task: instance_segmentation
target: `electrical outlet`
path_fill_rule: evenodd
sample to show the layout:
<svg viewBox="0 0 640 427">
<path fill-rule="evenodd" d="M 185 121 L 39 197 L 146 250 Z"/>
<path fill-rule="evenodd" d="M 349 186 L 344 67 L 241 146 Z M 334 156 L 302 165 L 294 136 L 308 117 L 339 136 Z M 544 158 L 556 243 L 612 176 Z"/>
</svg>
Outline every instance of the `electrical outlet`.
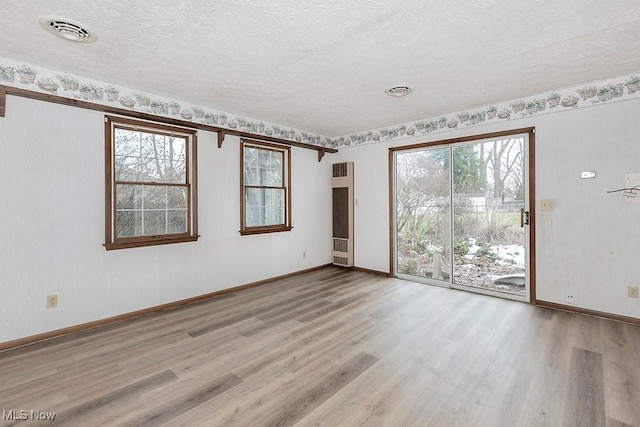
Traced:
<svg viewBox="0 0 640 427">
<path fill-rule="evenodd" d="M 637 286 L 628 286 L 628 298 L 639 298 L 639 287 Z"/>
<path fill-rule="evenodd" d="M 565 297 L 565 302 L 569 304 L 576 305 L 577 305 L 577 296 L 575 292 L 573 291 L 567 291 Z"/>
<path fill-rule="evenodd" d="M 58 295 L 56 294 L 52 294 L 54 295 L 48 295 L 47 298 L 47 309 L 56 308 L 58 304 Z"/>
<path fill-rule="evenodd" d="M 306 259 L 307 255 L 307 252 L 305 251 L 303 251 L 302 255 L 303 259 Z"/>
</svg>

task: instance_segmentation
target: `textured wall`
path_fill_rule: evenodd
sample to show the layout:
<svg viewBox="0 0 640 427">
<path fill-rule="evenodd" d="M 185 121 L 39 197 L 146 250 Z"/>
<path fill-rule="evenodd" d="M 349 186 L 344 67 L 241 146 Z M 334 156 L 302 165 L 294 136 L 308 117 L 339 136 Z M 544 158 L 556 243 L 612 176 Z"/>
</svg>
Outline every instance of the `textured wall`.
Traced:
<svg viewBox="0 0 640 427">
<path fill-rule="evenodd" d="M 216 134 L 200 131 L 198 153 L 199 187 L 199 230 L 201 237 L 198 242 L 111 251 L 104 250 L 104 125 L 101 113 L 8 96 L 6 118 L 0 119 L 0 255 L 0 284 L 3 291 L 2 308 L 0 312 L 0 343 L 6 341 L 104 318 L 329 263 L 331 259 L 330 245 L 331 155 L 318 164 L 316 151 L 294 148 L 292 152 L 292 195 L 294 228 L 291 232 L 240 237 L 239 231 L 239 146 L 237 137 L 227 137 L 221 150 L 216 147 Z M 58 308 L 46 310 L 46 295 L 56 293 L 59 297 Z"/>
<path fill-rule="evenodd" d="M 423 136 L 405 140 L 404 145 L 490 132 L 532 126 L 536 127 L 536 225 L 537 299 L 564 304 L 566 291 L 576 292 L 578 306 L 593 310 L 640 318 L 640 300 L 626 298 L 627 285 L 640 285 L 640 264 L 637 259 L 640 249 L 640 204 L 625 203 L 622 193 L 606 194 L 607 190 L 625 187 L 625 173 L 640 173 L 640 99 L 521 119 L 477 129 L 458 130 L 439 135 Z M 358 200 L 356 211 L 355 262 L 357 266 L 382 271 L 389 270 L 388 205 L 388 143 L 342 149 L 333 161 L 355 161 L 355 196 Z M 540 211 L 540 199 L 556 199 L 555 211 Z M 593 170 L 597 172 L 596 180 L 580 180 L 580 171 Z"/>
</svg>

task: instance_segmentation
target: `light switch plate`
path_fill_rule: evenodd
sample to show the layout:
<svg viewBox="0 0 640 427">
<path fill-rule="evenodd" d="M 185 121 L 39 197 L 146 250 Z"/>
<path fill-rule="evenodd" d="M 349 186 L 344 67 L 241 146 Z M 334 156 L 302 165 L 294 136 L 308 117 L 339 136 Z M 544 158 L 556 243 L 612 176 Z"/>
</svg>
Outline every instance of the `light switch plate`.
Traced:
<svg viewBox="0 0 640 427">
<path fill-rule="evenodd" d="M 591 179 L 596 177 L 596 171 L 582 171 L 580 176 L 582 180 L 583 179 Z"/>
<path fill-rule="evenodd" d="M 541 209 L 544 210 L 554 210 L 555 208 L 555 200 L 553 199 L 542 199 L 541 202 Z"/>
</svg>

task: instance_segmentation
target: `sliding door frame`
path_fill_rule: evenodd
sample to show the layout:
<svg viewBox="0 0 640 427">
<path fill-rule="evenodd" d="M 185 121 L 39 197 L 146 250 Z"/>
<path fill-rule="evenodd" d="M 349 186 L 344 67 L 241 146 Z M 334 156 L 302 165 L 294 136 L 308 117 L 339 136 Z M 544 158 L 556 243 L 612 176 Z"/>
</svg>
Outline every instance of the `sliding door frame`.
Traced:
<svg viewBox="0 0 640 427">
<path fill-rule="evenodd" d="M 535 127 L 527 127 L 509 130 L 468 136 L 401 146 L 390 147 L 388 155 L 389 171 L 389 276 L 396 276 L 395 237 L 395 192 L 394 188 L 395 182 L 395 167 L 394 160 L 396 152 L 425 148 L 431 148 L 465 142 L 471 142 L 477 140 L 497 138 L 519 134 L 528 134 L 528 176 L 529 234 L 529 269 L 527 273 L 529 280 L 529 303 L 535 304 L 536 298 L 536 233 L 535 226 L 536 222 L 535 185 Z"/>
</svg>

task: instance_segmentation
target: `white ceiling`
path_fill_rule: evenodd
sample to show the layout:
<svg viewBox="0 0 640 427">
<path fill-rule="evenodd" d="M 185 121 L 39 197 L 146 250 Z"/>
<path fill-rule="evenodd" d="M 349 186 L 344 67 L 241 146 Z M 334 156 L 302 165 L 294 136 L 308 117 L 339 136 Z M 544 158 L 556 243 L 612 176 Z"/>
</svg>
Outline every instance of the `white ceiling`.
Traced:
<svg viewBox="0 0 640 427">
<path fill-rule="evenodd" d="M 437 1 L 399 0 L 269 0 L 191 0 L 117 0 L 106 2 L 79 0 L 2 0 L 0 7 L 0 56 L 27 62 L 203 106 L 330 136 L 335 136 L 454 112 L 640 71 L 640 0 L 468 0 Z M 46 32 L 37 21 L 49 15 L 77 20 L 99 36 L 98 42 L 84 45 L 65 41 Z M 385 95 L 384 90 L 397 84 L 415 87 L 413 94 L 400 99 Z"/>
</svg>

